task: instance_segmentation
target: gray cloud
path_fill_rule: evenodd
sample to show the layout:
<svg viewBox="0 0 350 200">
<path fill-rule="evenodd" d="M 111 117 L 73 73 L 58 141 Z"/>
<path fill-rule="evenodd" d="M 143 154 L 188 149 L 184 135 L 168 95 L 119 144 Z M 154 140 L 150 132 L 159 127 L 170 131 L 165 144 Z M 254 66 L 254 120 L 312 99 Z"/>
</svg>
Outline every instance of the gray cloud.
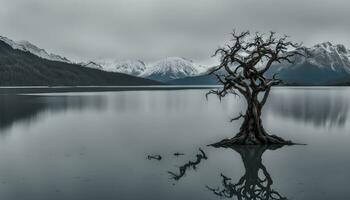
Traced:
<svg viewBox="0 0 350 200">
<path fill-rule="evenodd" d="M 295 0 L 291 1 L 281 0 L 173 0 L 43 0 L 1 0 L 0 15 L 0 34 L 17 40 L 24 39 L 50 51 L 63 55 L 76 60 L 87 60 L 99 58 L 129 59 L 138 58 L 150 62 L 168 56 L 180 56 L 192 59 L 203 64 L 209 64 L 215 62 L 210 56 L 217 46 L 224 44 L 229 38 L 229 33 L 234 27 L 238 30 L 265 31 L 273 30 L 290 36 L 295 42 L 304 42 L 306 46 L 325 41 L 344 44 L 350 48 L 350 11 L 350 1 L 346 0 Z"/>
</svg>

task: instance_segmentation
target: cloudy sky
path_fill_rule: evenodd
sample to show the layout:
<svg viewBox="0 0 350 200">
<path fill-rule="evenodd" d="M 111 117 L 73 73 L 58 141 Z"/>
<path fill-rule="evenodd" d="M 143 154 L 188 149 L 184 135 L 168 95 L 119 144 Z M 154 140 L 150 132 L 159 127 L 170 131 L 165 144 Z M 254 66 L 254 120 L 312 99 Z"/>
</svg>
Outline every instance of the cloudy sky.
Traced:
<svg viewBox="0 0 350 200">
<path fill-rule="evenodd" d="M 210 56 L 217 47 L 224 44 L 229 38 L 229 34 L 232 29 L 258 31 L 264 32 L 272 30 L 282 34 L 287 34 L 295 41 L 310 45 L 326 41 L 343 44 L 350 48 L 350 0 L 213 0 L 56 0 L 0 0 L 0 34 L 15 40 L 27 40 L 48 51 L 63 55 L 75 61 L 97 59 L 141 59 L 147 62 L 151 62 L 169 56 L 179 56 L 191 59 L 199 63 L 209 65 L 216 62 Z"/>
</svg>

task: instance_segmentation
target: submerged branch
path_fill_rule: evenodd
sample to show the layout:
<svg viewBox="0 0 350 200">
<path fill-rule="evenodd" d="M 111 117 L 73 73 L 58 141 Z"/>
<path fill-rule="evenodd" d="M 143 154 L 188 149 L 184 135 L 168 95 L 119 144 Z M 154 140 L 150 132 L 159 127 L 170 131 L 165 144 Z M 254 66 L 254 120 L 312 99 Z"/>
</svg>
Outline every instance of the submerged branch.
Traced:
<svg viewBox="0 0 350 200">
<path fill-rule="evenodd" d="M 199 147 L 200 154 L 199 152 L 196 156 L 196 160 L 194 161 L 190 161 L 187 163 L 179 167 L 179 173 L 171 172 L 173 171 L 168 171 L 168 175 L 169 173 L 171 175 L 171 179 L 173 179 L 177 181 L 182 178 L 185 174 L 187 170 L 191 169 L 191 168 L 195 170 L 197 169 L 197 165 L 202 161 L 202 159 L 206 160 L 208 159 L 204 151 L 200 148 Z"/>
</svg>

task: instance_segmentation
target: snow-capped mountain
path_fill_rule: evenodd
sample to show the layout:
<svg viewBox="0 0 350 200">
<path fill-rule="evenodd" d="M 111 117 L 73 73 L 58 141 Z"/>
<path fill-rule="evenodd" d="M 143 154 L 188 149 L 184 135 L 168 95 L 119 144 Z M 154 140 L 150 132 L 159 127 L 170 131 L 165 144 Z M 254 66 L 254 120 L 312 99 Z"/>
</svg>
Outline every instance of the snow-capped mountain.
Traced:
<svg viewBox="0 0 350 200">
<path fill-rule="evenodd" d="M 150 79 L 165 82 L 176 79 L 195 76 L 205 72 L 206 68 L 202 66 L 196 64 L 189 60 L 183 58 L 175 57 L 169 57 L 162 60 L 156 62 L 150 65 L 146 65 L 143 61 L 139 60 L 133 60 L 119 61 L 115 60 L 113 61 L 107 60 L 103 60 L 91 61 L 87 63 L 79 63 L 83 66 L 98 69 L 105 71 L 114 72 L 118 72 Z"/>
<path fill-rule="evenodd" d="M 140 60 L 128 60 L 124 61 L 115 63 L 115 67 L 117 72 L 123 73 L 136 76 L 140 76 L 146 69 L 146 66 L 144 62 Z"/>
<path fill-rule="evenodd" d="M 330 67 L 333 71 L 343 72 L 350 73 L 350 52 L 344 45 L 340 44 L 334 45 L 329 42 L 325 42 L 325 43 L 318 44 L 308 50 L 310 56 L 311 57 L 307 58 L 307 62 L 309 62 L 322 68 Z"/>
<path fill-rule="evenodd" d="M 29 52 L 24 52 L 21 50 L 15 49 L 5 42 L 0 40 L 0 86 L 101 86 L 134 85 L 158 85 L 161 83 L 120 73 L 113 73 L 100 70 L 94 70 L 74 63 L 56 62 L 39 57 Z"/>
<path fill-rule="evenodd" d="M 127 60 L 123 61 L 111 60 L 95 60 L 97 61 L 92 61 L 85 63 L 80 63 L 80 65 L 87 67 L 101 70 L 111 72 L 117 72 L 131 75 L 135 76 L 139 76 L 145 71 L 146 67 L 145 63 L 143 61 L 139 60 Z"/>
<path fill-rule="evenodd" d="M 66 58 L 55 54 L 50 53 L 50 54 L 45 51 L 45 50 L 38 47 L 34 45 L 27 41 L 21 40 L 23 41 L 14 41 L 5 37 L 1 36 L 0 35 L 0 40 L 6 43 L 12 47 L 13 49 L 17 49 L 23 51 L 29 52 L 37 56 L 48 60 L 64 62 L 68 63 L 72 63 Z"/>
<path fill-rule="evenodd" d="M 331 84 L 343 79 L 347 79 L 350 75 L 350 51 L 343 45 L 339 44 L 335 45 L 329 42 L 325 42 L 313 46 L 309 48 L 301 47 L 306 49 L 307 55 L 303 56 L 297 55 L 295 58 L 295 62 L 291 64 L 287 63 L 275 64 L 268 72 L 269 76 L 277 72 L 279 77 L 287 83 L 319 85 L 320 84 Z"/>
<path fill-rule="evenodd" d="M 306 63 L 314 65 L 320 68 L 328 68 L 333 71 L 343 72 L 350 73 L 350 52 L 344 45 L 340 44 L 334 45 L 329 42 L 326 42 L 315 45 L 311 48 L 303 47 L 300 48 L 306 49 L 306 56 L 297 56 L 293 65 L 293 67 L 297 67 L 301 65 Z M 282 70 L 285 65 L 280 65 L 278 70 Z M 284 64 L 291 65 L 286 63 Z M 295 51 L 299 51 L 298 49 Z"/>
<path fill-rule="evenodd" d="M 300 47 L 307 50 L 306 56 L 299 55 L 295 56 L 295 62 L 291 64 L 286 62 L 274 64 L 267 72 L 267 76 L 271 77 L 273 74 L 277 73 L 279 78 L 283 80 L 286 84 L 307 85 L 323 85 L 346 84 L 346 82 L 350 82 L 350 50 L 343 45 L 340 44 L 334 45 L 329 42 L 325 42 L 313 46 L 309 48 L 305 47 Z M 216 77 L 209 75 L 198 75 L 200 76 L 188 77 L 170 81 L 169 83 L 180 85 L 187 85 L 191 84 L 204 85 L 209 85 L 218 84 Z M 296 50 L 302 53 L 301 49 Z"/>
<path fill-rule="evenodd" d="M 206 68 L 202 66 L 198 65 L 197 65 L 191 61 L 183 58 L 175 57 L 169 57 L 155 63 L 155 64 L 145 70 L 141 75 L 143 77 L 154 80 L 165 82 L 186 77 L 190 77 L 198 75 L 206 71 Z"/>
<path fill-rule="evenodd" d="M 295 62 L 291 64 L 286 62 L 274 64 L 267 73 L 268 77 L 278 72 L 278 77 L 288 84 L 307 85 L 320 85 L 341 84 L 346 82 L 350 82 L 350 50 L 341 44 L 333 44 L 329 42 L 325 42 L 309 47 L 303 47 L 293 51 L 298 51 L 305 48 L 307 52 L 307 57 L 296 55 Z M 190 60 L 178 57 L 169 57 L 147 65 L 142 60 L 128 60 L 124 61 L 116 60 L 100 60 L 83 63 L 78 64 L 82 66 L 110 72 L 117 72 L 174 84 L 218 84 L 214 76 L 207 75 L 209 68 L 198 65 Z M 5 37 L 0 36 L 0 40 L 8 45 L 13 49 L 28 52 L 37 56 L 43 59 L 68 63 L 73 63 L 66 58 L 55 54 L 49 53 L 47 51 L 36 46 L 27 41 L 14 41 Z"/>
</svg>

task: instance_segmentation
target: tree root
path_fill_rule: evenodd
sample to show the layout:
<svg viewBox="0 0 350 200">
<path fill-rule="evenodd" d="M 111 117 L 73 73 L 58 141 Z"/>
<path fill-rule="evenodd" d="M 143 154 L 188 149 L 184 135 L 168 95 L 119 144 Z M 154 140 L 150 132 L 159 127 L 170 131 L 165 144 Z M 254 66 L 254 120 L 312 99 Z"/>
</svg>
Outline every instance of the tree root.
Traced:
<svg viewBox="0 0 350 200">
<path fill-rule="evenodd" d="M 244 133 L 240 132 L 234 137 L 229 139 L 225 139 L 219 142 L 210 145 L 208 146 L 219 147 L 230 147 L 238 145 L 293 145 L 297 144 L 290 141 L 282 139 L 282 138 L 275 135 L 271 135 L 265 134 L 267 135 L 261 136 L 259 140 L 255 137 L 250 137 L 249 134 Z"/>
</svg>

